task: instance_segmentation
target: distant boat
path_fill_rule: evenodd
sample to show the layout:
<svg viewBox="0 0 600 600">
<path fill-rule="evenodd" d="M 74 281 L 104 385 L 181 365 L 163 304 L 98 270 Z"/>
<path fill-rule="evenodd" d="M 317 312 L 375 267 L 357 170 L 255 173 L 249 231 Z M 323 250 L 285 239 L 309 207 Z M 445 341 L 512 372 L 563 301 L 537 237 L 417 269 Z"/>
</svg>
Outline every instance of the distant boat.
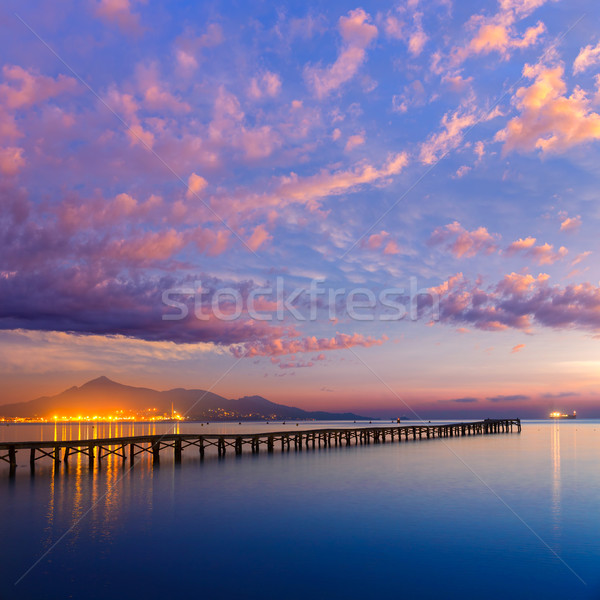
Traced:
<svg viewBox="0 0 600 600">
<path fill-rule="evenodd" d="M 571 414 L 560 413 L 559 411 L 555 411 L 550 413 L 549 418 L 556 419 L 576 419 L 576 411 L 575 411 Z"/>
<path fill-rule="evenodd" d="M 397 423 L 400 423 L 401 422 L 401 418 L 399 416 L 397 419 Z"/>
</svg>

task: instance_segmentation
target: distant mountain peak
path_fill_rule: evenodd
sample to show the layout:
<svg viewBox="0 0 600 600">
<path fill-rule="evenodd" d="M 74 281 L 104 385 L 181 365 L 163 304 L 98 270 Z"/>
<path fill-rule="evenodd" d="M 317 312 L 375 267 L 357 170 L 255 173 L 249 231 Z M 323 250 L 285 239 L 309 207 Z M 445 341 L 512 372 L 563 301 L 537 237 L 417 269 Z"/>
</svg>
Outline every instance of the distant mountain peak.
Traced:
<svg viewBox="0 0 600 600">
<path fill-rule="evenodd" d="M 87 382 L 81 386 L 82 388 L 94 386 L 113 385 L 122 385 L 118 383 L 103 375 L 103 376 L 98 377 Z"/>
</svg>

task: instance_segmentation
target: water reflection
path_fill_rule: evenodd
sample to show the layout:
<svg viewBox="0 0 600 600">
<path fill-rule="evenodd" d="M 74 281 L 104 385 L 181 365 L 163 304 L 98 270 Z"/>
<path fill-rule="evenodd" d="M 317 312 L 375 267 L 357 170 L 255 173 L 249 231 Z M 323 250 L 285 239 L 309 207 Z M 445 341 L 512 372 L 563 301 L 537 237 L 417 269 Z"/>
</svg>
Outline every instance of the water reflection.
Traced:
<svg viewBox="0 0 600 600">
<path fill-rule="evenodd" d="M 561 460 L 560 437 L 560 423 L 556 421 L 552 424 L 551 437 L 552 469 L 552 495 L 551 510 L 552 514 L 553 528 L 556 534 L 560 532 L 562 524 L 561 503 Z"/>
</svg>

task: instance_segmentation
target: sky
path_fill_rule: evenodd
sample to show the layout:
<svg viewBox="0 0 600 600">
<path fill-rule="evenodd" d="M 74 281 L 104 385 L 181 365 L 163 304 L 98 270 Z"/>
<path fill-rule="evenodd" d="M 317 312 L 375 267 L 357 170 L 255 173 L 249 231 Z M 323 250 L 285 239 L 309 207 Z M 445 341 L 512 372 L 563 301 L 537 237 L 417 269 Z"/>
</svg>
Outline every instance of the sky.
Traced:
<svg viewBox="0 0 600 600">
<path fill-rule="evenodd" d="M 377 416 L 545 416 L 549 410 L 577 410 L 581 416 L 600 416 L 600 270 L 598 263 L 600 136 L 600 8 L 592 1 L 550 0 L 351 2 L 211 2 L 100 0 L 19 3 L 9 0 L 0 7 L 0 369 L 2 402 L 27 400 L 105 375 L 123 383 L 165 389 L 184 387 L 207 389 L 231 398 L 255 394 L 308 409 L 351 410 Z"/>
</svg>

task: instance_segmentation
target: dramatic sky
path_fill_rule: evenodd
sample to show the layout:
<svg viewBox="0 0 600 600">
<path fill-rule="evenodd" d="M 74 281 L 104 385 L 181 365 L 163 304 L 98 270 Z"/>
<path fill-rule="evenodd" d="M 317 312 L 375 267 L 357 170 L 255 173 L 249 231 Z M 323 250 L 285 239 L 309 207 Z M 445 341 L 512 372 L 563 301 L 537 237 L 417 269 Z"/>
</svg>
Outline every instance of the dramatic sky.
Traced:
<svg viewBox="0 0 600 600">
<path fill-rule="evenodd" d="M 598 243 L 600 160 L 600 10 L 595 1 L 551 0 L 348 2 L 196 2 L 144 0 L 83 0 L 7 2 L 0 9 L 0 371 L 3 401 L 27 400 L 104 374 L 124 383 L 160 388 L 199 387 L 232 397 L 253 393 L 306 408 L 349 409 L 380 415 L 543 415 L 552 408 L 600 416 L 600 276 Z"/>
</svg>

